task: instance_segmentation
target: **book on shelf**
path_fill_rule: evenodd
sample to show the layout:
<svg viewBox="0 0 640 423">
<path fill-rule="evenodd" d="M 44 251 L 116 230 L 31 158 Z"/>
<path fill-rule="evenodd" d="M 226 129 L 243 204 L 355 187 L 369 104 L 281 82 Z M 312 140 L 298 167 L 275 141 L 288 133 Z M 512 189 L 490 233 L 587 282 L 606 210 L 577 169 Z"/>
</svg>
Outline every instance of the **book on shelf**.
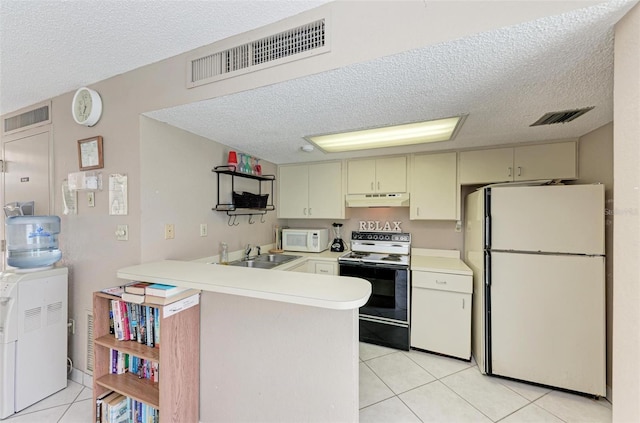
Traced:
<svg viewBox="0 0 640 423">
<path fill-rule="evenodd" d="M 147 282 L 143 282 L 133 281 L 133 282 L 129 284 L 124 286 L 124 292 L 128 293 L 137 294 L 144 294 L 145 292 L 146 287 L 147 287 L 151 285 L 151 283 Z"/>
<path fill-rule="evenodd" d="M 200 290 L 192 289 L 188 289 L 177 294 L 168 297 L 163 297 L 148 295 L 146 295 L 145 299 L 145 303 L 157 305 L 166 305 L 194 295 L 200 293 Z"/>
<path fill-rule="evenodd" d="M 145 300 L 145 295 L 143 294 L 138 294 L 130 293 L 125 291 L 122 295 L 122 300 L 128 302 L 137 304 L 141 304 L 146 301 Z"/>
<path fill-rule="evenodd" d="M 111 287 L 103 289 L 100 292 L 111 295 L 119 297 L 121 297 L 124 292 L 124 287 L 122 286 L 113 286 L 115 287 Z"/>
<path fill-rule="evenodd" d="M 157 297 L 169 297 L 177 294 L 184 291 L 188 290 L 189 288 L 163 284 L 152 284 L 145 288 L 145 294 Z"/>
</svg>

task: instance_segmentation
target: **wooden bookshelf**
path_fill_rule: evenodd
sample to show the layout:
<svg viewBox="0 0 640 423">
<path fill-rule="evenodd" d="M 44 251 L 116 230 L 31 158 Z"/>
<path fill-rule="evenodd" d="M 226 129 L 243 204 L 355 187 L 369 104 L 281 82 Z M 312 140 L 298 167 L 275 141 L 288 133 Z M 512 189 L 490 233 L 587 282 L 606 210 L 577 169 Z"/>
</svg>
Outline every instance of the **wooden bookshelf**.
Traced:
<svg viewBox="0 0 640 423">
<path fill-rule="evenodd" d="M 199 355 L 200 309 L 199 304 L 165 318 L 163 314 L 163 306 L 151 305 L 160 309 L 160 348 L 155 348 L 133 341 L 118 341 L 113 334 L 109 334 L 109 313 L 111 300 L 121 300 L 121 298 L 96 291 L 93 296 L 94 332 L 94 356 L 93 393 L 94 405 L 97 397 L 107 391 L 113 390 L 121 394 L 147 404 L 160 411 L 160 422 L 178 422 L 182 423 L 199 422 Z M 153 382 L 130 373 L 118 374 L 110 374 L 111 362 L 110 348 L 141 358 L 159 363 L 160 382 Z"/>
</svg>

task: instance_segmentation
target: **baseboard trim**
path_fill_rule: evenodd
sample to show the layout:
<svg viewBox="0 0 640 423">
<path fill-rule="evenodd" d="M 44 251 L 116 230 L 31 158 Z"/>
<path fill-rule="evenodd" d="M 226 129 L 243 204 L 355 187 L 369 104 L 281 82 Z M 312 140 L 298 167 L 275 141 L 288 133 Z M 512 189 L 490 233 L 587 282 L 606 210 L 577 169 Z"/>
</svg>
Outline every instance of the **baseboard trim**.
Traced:
<svg viewBox="0 0 640 423">
<path fill-rule="evenodd" d="M 76 368 L 72 368 L 71 373 L 69 379 L 75 382 L 92 389 L 93 387 L 93 379 L 92 375 L 84 372 Z"/>
</svg>

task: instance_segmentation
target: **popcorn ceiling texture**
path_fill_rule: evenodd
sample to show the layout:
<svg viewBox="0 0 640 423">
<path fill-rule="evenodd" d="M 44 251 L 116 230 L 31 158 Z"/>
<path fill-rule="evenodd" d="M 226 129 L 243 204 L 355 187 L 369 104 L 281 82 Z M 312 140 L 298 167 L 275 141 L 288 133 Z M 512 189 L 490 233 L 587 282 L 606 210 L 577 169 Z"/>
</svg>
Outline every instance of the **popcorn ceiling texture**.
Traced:
<svg viewBox="0 0 640 423">
<path fill-rule="evenodd" d="M 163 121 L 278 164 L 419 151 L 451 149 L 578 137 L 612 121 L 613 41 L 613 25 L 627 9 L 621 10 L 621 2 L 600 5 L 403 53 L 225 97 L 149 113 L 150 117 Z M 326 154 L 317 150 L 310 154 L 299 151 L 306 143 L 303 136 L 445 117 L 468 113 L 468 118 L 454 141 L 426 146 L 347 153 Z M 546 112 L 580 108 L 595 105 L 595 109 L 570 123 L 530 128 L 531 124 Z"/>
<path fill-rule="evenodd" d="M 8 113 L 61 94 L 214 42 L 228 37 L 254 29 L 319 6 L 329 0 L 293 1 L 282 0 L 268 1 L 185 1 L 181 0 L 121 1 L 0 0 L 0 114 Z"/>
<path fill-rule="evenodd" d="M 612 121 L 613 25 L 636 1 L 615 0 L 573 11 L 361 63 L 339 69 L 207 101 L 148 113 L 149 116 L 277 164 L 420 151 L 464 148 L 509 143 L 578 137 Z M 0 113 L 11 111 L 138 67 L 249 30 L 314 7 L 327 1 L 289 1 L 267 2 L 191 1 L 173 2 L 36 2 L 41 12 L 36 16 L 25 12 L 24 2 L 0 0 Z M 468 113 L 468 118 L 454 142 L 345 154 L 303 153 L 299 148 L 307 143 L 304 136 L 444 117 Z M 35 39 L 35 32 L 24 31 L 20 45 L 46 44 L 36 55 L 13 49 L 5 34 L 38 25 L 40 19 L 62 20 L 66 25 L 44 26 Z M 596 108 L 571 123 L 529 128 L 531 124 L 546 112 L 588 107 Z M 32 69 L 46 62 L 47 73 L 40 82 Z M 91 20 L 78 19 L 90 8 Z M 30 75 L 29 84 L 24 84 L 24 75 Z M 73 59 L 86 54 L 86 61 Z"/>
</svg>

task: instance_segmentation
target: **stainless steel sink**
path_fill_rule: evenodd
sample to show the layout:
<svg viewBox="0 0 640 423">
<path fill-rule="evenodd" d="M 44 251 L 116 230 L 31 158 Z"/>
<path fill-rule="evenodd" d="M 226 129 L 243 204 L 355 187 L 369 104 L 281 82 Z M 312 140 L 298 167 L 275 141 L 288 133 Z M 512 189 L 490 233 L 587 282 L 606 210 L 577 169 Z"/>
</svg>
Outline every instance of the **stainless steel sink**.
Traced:
<svg viewBox="0 0 640 423">
<path fill-rule="evenodd" d="M 273 268 L 287 262 L 297 259 L 302 256 L 289 255 L 275 254 L 261 254 L 261 255 L 249 258 L 250 259 L 242 259 L 229 263 L 230 266 L 247 267 L 269 269 Z"/>
</svg>

